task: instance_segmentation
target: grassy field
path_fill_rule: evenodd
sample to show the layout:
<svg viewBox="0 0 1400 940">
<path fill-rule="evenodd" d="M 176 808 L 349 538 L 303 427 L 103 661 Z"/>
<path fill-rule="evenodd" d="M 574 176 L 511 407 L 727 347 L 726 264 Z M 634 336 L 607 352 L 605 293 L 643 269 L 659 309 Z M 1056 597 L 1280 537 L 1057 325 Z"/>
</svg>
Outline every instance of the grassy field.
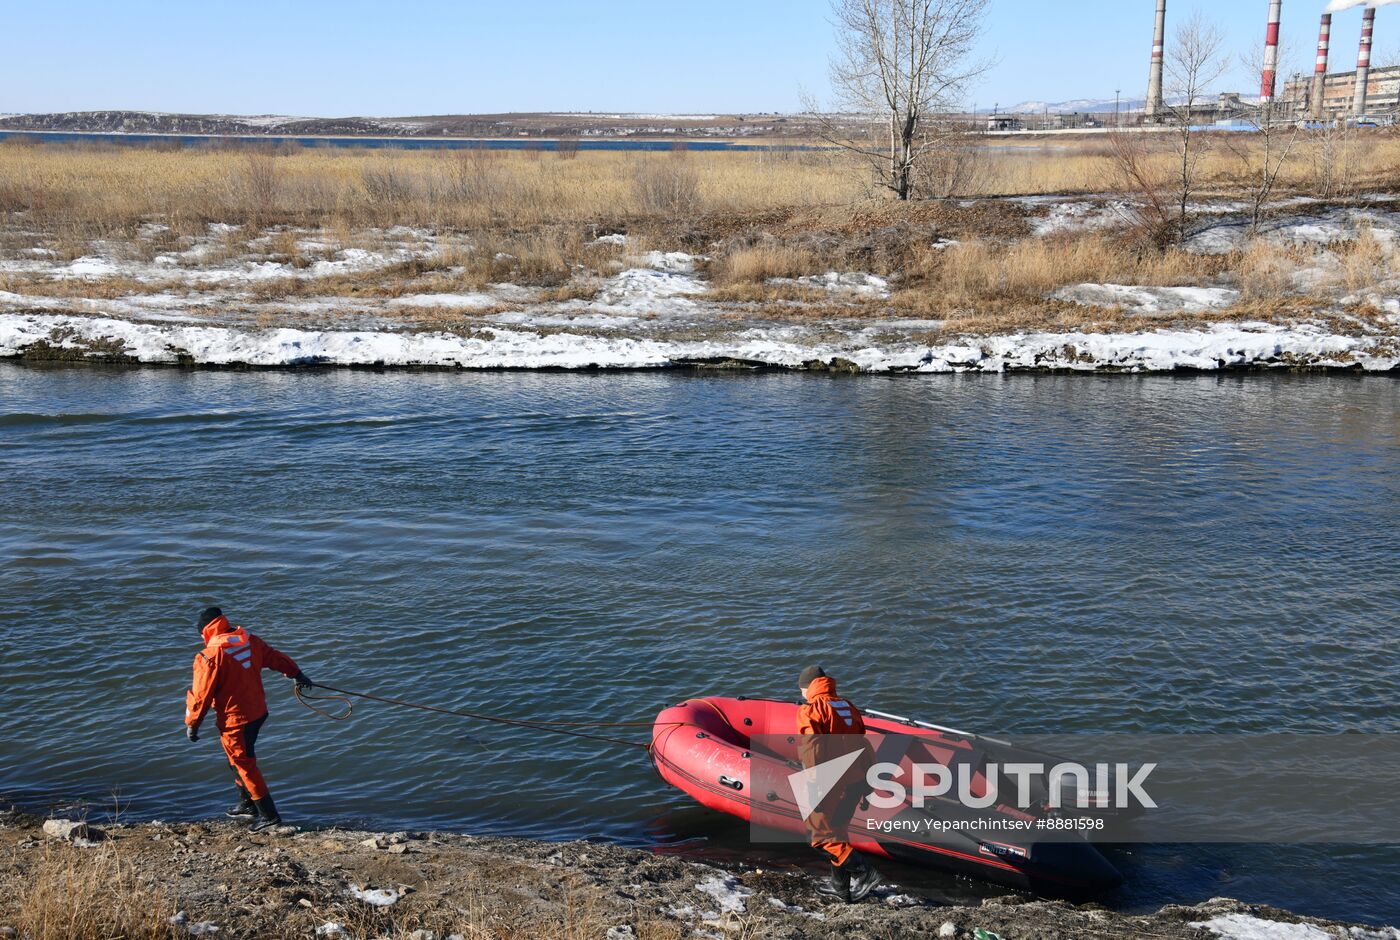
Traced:
<svg viewBox="0 0 1400 940">
<path fill-rule="evenodd" d="M 626 233 L 627 252 L 683 251 L 698 255 L 714 301 L 777 317 L 941 317 L 951 328 L 992 331 L 1037 326 L 1116 328 L 1123 312 L 1050 300 L 1057 288 L 1082 282 L 1231 286 L 1251 316 L 1288 317 L 1388 283 L 1394 260 L 1391 241 L 1363 229 L 1313 246 L 1256 238 L 1217 254 L 1146 242 L 1125 209 L 1102 226 L 1055 229 L 1035 224 L 1058 203 L 1092 200 L 1130 205 L 1135 197 L 1109 140 L 971 138 L 940 167 L 950 197 L 900 204 L 881 197 L 866 170 L 842 152 L 616 152 L 174 149 L 0 143 L 0 262 L 42 254 L 58 263 L 95 255 L 145 262 L 171 252 L 186 253 L 168 277 L 107 276 L 60 279 L 47 272 L 0 266 L 0 290 L 20 295 L 104 298 L 191 290 L 190 269 L 237 260 L 276 263 L 295 274 L 350 248 L 370 250 L 421 240 L 392 264 L 325 277 L 274 277 L 246 287 L 238 296 L 252 304 L 304 296 L 376 298 L 483 288 L 504 282 L 540 289 L 536 301 L 588 299 L 620 264 L 624 249 L 596 241 L 599 235 Z M 1290 197 L 1336 200 L 1400 190 L 1400 136 L 1331 132 L 1293 139 L 1267 213 L 1286 213 Z M 1224 135 L 1210 139 L 1198 171 L 1203 215 L 1247 196 L 1261 156 L 1254 139 Z M 838 298 L 795 280 L 833 270 L 866 272 L 892 279 L 889 296 Z M 1174 164 L 1169 133 L 1144 137 L 1147 173 L 1169 183 Z M 1200 321 L 1231 315 L 1213 311 L 1189 316 Z"/>
</svg>

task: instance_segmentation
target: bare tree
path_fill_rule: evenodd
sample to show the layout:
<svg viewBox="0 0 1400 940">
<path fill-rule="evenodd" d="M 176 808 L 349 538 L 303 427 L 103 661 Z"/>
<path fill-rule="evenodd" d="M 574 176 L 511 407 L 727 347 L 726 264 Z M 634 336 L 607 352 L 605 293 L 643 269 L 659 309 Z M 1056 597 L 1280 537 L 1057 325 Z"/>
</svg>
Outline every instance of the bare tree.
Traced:
<svg viewBox="0 0 1400 940">
<path fill-rule="evenodd" d="M 1223 37 L 1219 29 L 1196 13 L 1178 26 L 1165 58 L 1167 86 L 1165 107 L 1174 125 L 1172 137 L 1175 151 L 1174 181 L 1176 212 L 1176 240 L 1180 243 L 1186 236 L 1190 201 L 1197 190 L 1200 163 L 1212 146 L 1211 136 L 1197 130 L 1194 124 L 1194 110 L 1205 100 L 1210 88 L 1226 72 L 1227 62 L 1221 52 Z"/>
<path fill-rule="evenodd" d="M 1226 63 L 1221 54 L 1222 37 L 1219 31 L 1196 14 L 1178 27 L 1164 60 L 1167 82 L 1161 116 L 1172 127 L 1160 133 L 1141 129 L 1117 129 L 1108 134 L 1116 184 L 1136 196 L 1129 218 L 1145 240 L 1160 247 L 1185 241 L 1190 203 L 1197 190 L 1200 164 L 1212 145 L 1211 137 L 1192 123 L 1209 87 L 1224 74 Z"/>
<path fill-rule="evenodd" d="M 950 136 L 937 132 L 938 115 L 954 110 L 968 81 L 985 71 L 989 64 L 971 58 L 990 0 L 832 0 L 838 50 L 831 63 L 831 80 L 838 108 L 848 115 L 854 114 L 875 132 L 867 140 L 828 117 L 823 122 L 823 138 L 867 159 L 881 187 L 904 201 L 914 196 L 920 165 L 930 152 L 947 145 Z"/>
<path fill-rule="evenodd" d="M 1232 140 L 1231 149 L 1242 163 L 1251 210 L 1251 233 L 1257 231 L 1275 190 L 1280 173 L 1293 155 L 1300 136 L 1300 128 L 1292 113 L 1292 102 L 1261 101 L 1246 111 L 1243 118 L 1256 129 L 1253 134 Z M 1262 52 L 1243 57 L 1244 63 L 1252 74 L 1259 74 L 1264 66 L 1264 56 Z M 1284 60 L 1291 48 L 1285 47 L 1280 50 L 1280 61 Z"/>
</svg>

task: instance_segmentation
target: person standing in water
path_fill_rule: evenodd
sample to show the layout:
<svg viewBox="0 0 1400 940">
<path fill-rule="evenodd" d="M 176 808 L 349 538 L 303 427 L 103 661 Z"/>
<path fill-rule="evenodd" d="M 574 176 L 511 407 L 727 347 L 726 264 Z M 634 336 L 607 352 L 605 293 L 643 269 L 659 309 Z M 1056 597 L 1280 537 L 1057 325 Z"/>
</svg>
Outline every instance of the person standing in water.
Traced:
<svg viewBox="0 0 1400 940">
<path fill-rule="evenodd" d="M 856 808 L 870 790 L 865 776 L 873 763 L 873 756 L 865 739 L 865 727 L 860 711 L 848 701 L 837 696 L 836 682 L 817 665 L 802 670 L 798 682 L 803 701 L 798 710 L 796 724 L 800 737 L 799 752 L 803 766 L 809 768 L 846 756 L 857 750 L 861 753 L 806 819 L 811 844 L 827 857 L 831 865 L 829 880 L 818 890 L 848 903 L 861 900 L 879 883 L 879 875 L 851 845 L 848 828 Z"/>
<path fill-rule="evenodd" d="M 299 690 L 315 685 L 292 660 L 240 626 L 231 626 L 219 607 L 208 607 L 200 613 L 196 627 L 202 631 L 205 647 L 193 659 L 193 681 L 187 693 L 185 720 L 187 736 L 191 742 L 198 741 L 200 724 L 211 707 L 215 710 L 220 740 L 239 792 L 239 802 L 225 812 L 231 818 L 252 819 L 251 831 L 260 831 L 282 823 L 256 761 L 255 742 L 269 713 L 260 672 L 267 667 L 294 679 Z"/>
</svg>

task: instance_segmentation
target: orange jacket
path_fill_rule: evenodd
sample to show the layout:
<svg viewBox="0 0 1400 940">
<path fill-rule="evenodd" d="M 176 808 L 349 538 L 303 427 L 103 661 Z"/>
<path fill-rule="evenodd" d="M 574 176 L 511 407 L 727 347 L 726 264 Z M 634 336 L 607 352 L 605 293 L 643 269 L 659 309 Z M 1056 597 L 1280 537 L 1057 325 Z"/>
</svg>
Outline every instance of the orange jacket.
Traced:
<svg viewBox="0 0 1400 940">
<path fill-rule="evenodd" d="M 187 693 L 186 725 L 197 728 L 211 707 L 216 710 L 216 724 L 220 731 L 241 727 L 266 715 L 268 711 L 260 671 L 269 667 L 293 679 L 300 671 L 294 661 L 241 627 L 231 627 L 226 617 L 218 617 L 204 629 L 205 649 L 195 655 L 193 666 L 193 681 Z"/>
<path fill-rule="evenodd" d="M 872 760 L 865 739 L 865 726 L 859 710 L 853 704 L 837 696 L 835 682 L 829 677 L 817 677 L 808 687 L 806 703 L 799 707 L 796 721 L 798 734 L 804 736 L 799 747 L 803 765 L 808 768 L 850 753 L 857 748 L 867 751 L 866 759 L 857 761 L 852 770 L 863 775 Z"/>
</svg>

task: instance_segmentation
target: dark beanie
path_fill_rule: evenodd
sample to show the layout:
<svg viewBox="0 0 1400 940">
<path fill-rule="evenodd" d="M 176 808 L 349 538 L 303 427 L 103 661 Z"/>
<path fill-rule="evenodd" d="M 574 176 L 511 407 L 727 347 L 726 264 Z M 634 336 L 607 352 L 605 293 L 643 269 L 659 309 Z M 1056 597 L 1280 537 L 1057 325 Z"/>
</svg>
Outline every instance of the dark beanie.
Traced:
<svg viewBox="0 0 1400 940">
<path fill-rule="evenodd" d="M 216 606 L 211 606 L 206 608 L 200 613 L 196 627 L 201 630 L 211 622 L 219 617 L 223 616 L 221 609 Z"/>
<path fill-rule="evenodd" d="M 813 665 L 804 669 L 801 673 L 799 679 L 799 688 L 806 688 L 814 679 L 825 677 L 827 675 L 821 667 L 817 665 Z"/>
</svg>

